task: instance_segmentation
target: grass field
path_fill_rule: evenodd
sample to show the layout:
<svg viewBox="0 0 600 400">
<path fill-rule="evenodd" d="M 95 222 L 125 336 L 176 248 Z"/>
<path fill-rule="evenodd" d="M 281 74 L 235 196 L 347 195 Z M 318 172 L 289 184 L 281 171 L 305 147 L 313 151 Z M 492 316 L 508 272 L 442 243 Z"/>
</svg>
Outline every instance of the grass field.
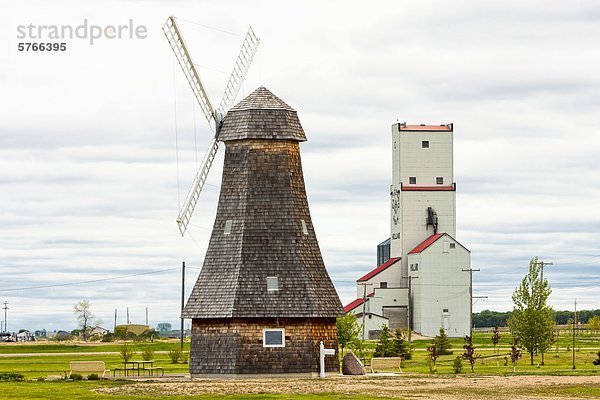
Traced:
<svg viewBox="0 0 600 400">
<path fill-rule="evenodd" d="M 27 380 L 23 382 L 0 382 L 0 399 L 126 399 L 236 399 L 347 399 L 366 400 L 389 397 L 411 399 L 427 394 L 436 399 L 498 398 L 504 394 L 504 388 L 494 386 L 493 382 L 487 387 L 475 384 L 466 398 L 460 389 L 467 383 L 495 376 L 494 380 L 505 379 L 508 385 L 515 379 L 534 379 L 536 383 L 512 388 L 511 398 L 565 399 L 570 398 L 600 398 L 600 367 L 592 364 L 600 345 L 600 339 L 591 335 L 579 337 L 576 346 L 576 370 L 571 369 L 571 351 L 567 351 L 567 338 L 545 356 L 545 365 L 539 366 L 540 357 L 536 355 L 534 367 L 530 365 L 527 353 L 518 363 L 515 375 L 511 364 L 505 365 L 504 357 L 511 339 L 508 335 L 502 338 L 496 356 L 488 334 L 476 333 L 474 342 L 479 355 L 473 375 L 467 362 L 463 362 L 463 374 L 457 376 L 453 373 L 452 360 L 462 353 L 463 339 L 452 339 L 454 354 L 438 358 L 436 373 L 430 374 L 426 365 L 428 340 L 413 340 L 413 358 L 404 362 L 403 373 L 389 382 L 385 377 L 374 376 L 365 381 L 351 380 L 323 386 L 319 380 L 296 380 L 289 384 L 272 383 L 269 390 L 262 380 L 247 384 L 247 394 L 239 382 L 225 381 L 191 387 L 182 392 L 172 389 L 165 389 L 165 384 L 146 384 L 121 381 L 41 382 L 36 379 L 64 374 L 69 369 L 69 361 L 102 360 L 111 371 L 122 366 L 119 343 L 96 343 L 92 344 L 70 343 L 36 343 L 32 344 L 10 343 L 0 344 L 0 372 L 15 372 L 23 374 Z M 140 351 L 149 346 L 155 350 L 156 365 L 163 367 L 166 373 L 184 374 L 188 372 L 188 364 L 172 364 L 166 352 L 180 344 L 175 341 L 156 341 L 152 343 L 131 343 L 136 352 L 134 360 L 141 360 Z M 405 391 L 408 378 L 414 388 L 425 385 L 419 395 Z M 539 378 L 553 376 L 546 386 L 538 384 Z M 369 341 L 367 353 L 371 354 L 377 343 Z M 573 379 L 557 386 L 552 379 Z M 382 389 L 399 385 L 389 393 Z M 593 379 L 584 385 L 577 380 Z M 175 388 L 185 387 L 186 382 L 176 384 Z"/>
</svg>

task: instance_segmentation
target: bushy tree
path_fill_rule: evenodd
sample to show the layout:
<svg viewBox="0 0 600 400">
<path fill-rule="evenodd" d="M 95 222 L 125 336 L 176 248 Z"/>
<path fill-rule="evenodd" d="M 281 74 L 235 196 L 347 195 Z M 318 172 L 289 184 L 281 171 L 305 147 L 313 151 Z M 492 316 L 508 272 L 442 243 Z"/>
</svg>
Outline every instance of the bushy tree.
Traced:
<svg viewBox="0 0 600 400">
<path fill-rule="evenodd" d="M 121 345 L 119 353 L 120 353 L 120 356 L 124 362 L 127 362 L 132 359 L 135 353 L 131 345 L 127 343 L 125 343 Z"/>
<path fill-rule="evenodd" d="M 451 351 L 452 345 L 443 327 L 440 327 L 438 335 L 434 337 L 434 342 L 436 346 L 439 355 L 450 355 L 454 353 Z"/>
<path fill-rule="evenodd" d="M 337 323 L 338 343 L 341 348 L 343 357 L 345 349 L 349 347 L 351 348 L 360 340 L 359 336 L 361 332 L 361 325 L 359 324 L 355 315 L 351 313 L 347 313 L 347 314 L 341 317 L 337 318 L 336 325 Z"/>
<path fill-rule="evenodd" d="M 381 329 L 381 333 L 378 340 L 374 354 L 374 357 L 394 357 L 394 343 L 392 339 L 392 335 L 390 330 L 387 325 L 383 324 Z"/>
<path fill-rule="evenodd" d="M 592 316 L 588 321 L 587 326 L 588 324 L 588 328 L 594 332 L 600 331 L 600 316 Z"/>
<path fill-rule="evenodd" d="M 411 359 L 411 349 L 409 344 L 407 340 L 405 340 L 402 330 L 398 328 L 394 332 L 392 340 L 393 353 L 395 357 L 400 357 L 405 360 Z"/>
<path fill-rule="evenodd" d="M 513 312 L 511 317 L 508 322 L 509 327 L 512 334 L 530 354 L 530 364 L 534 365 L 534 355 L 539 352 L 543 352 L 549 349 L 555 325 L 553 317 L 553 309 L 547 305 L 547 300 L 551 292 L 546 278 L 542 281 L 540 275 L 541 267 L 537 257 L 531 260 L 528 273 L 524 278 L 520 285 L 515 291 L 512 297 L 514 304 Z"/>
</svg>

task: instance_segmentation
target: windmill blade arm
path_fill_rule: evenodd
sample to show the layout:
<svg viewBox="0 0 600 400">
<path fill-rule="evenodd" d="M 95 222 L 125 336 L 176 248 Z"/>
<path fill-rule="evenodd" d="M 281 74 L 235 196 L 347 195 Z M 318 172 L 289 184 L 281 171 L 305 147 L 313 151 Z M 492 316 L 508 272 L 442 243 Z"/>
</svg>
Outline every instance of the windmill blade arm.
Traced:
<svg viewBox="0 0 600 400">
<path fill-rule="evenodd" d="M 234 102 L 241 87 L 243 81 L 251 64 L 252 60 L 258 49 L 260 43 L 260 39 L 255 34 L 250 26 L 243 42 L 242 47 L 239 54 L 228 82 L 227 83 L 223 97 L 217 111 L 222 118 L 225 115 Z"/>
<path fill-rule="evenodd" d="M 178 215 L 177 222 L 181 235 L 184 236 L 198 200 L 217 152 L 218 148 L 218 143 L 216 137 L 213 137 L 210 143 L 208 151 L 205 156 L 193 182 L 192 187 L 186 198 L 185 202 Z"/>
<path fill-rule="evenodd" d="M 170 16 L 164 24 L 162 29 L 184 74 L 189 83 L 192 90 L 209 124 L 213 125 L 215 120 L 215 113 L 206 91 L 194 64 L 189 51 L 184 41 L 183 37 L 174 17 Z"/>
</svg>

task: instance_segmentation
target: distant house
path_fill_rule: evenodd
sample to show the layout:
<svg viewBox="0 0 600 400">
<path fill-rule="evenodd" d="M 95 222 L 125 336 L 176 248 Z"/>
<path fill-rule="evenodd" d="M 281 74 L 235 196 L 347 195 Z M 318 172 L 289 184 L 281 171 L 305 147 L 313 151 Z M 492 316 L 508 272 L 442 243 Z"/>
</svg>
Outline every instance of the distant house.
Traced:
<svg viewBox="0 0 600 400">
<path fill-rule="evenodd" d="M 16 341 L 18 342 L 22 342 L 35 341 L 35 337 L 34 334 L 27 330 L 23 330 L 16 335 Z"/>
<path fill-rule="evenodd" d="M 90 336 L 103 336 L 110 332 L 109 331 L 109 330 L 99 326 L 96 326 L 90 330 Z"/>
</svg>

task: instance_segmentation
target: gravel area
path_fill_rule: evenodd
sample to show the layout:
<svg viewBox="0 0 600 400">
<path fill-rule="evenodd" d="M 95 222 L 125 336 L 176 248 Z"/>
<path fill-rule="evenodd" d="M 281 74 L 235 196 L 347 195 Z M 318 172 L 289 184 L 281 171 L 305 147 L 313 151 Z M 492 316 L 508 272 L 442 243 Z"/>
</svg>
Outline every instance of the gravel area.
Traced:
<svg viewBox="0 0 600 400">
<path fill-rule="evenodd" d="M 565 394 L 560 390 L 573 387 L 593 387 L 600 388 L 600 376 L 456 376 L 434 377 L 427 375 L 402 374 L 397 376 L 335 377 L 324 379 L 289 379 L 285 378 L 230 380 L 205 379 L 152 382 L 142 382 L 116 387 L 97 389 L 98 393 L 121 395 L 160 395 L 164 396 L 210 394 L 306 394 L 333 393 L 349 395 L 369 395 L 377 397 L 392 398 L 446 400 L 453 399 L 483 399 L 506 398 L 523 400 L 528 399 L 556 399 L 591 398 L 585 396 L 577 397 L 572 394 Z"/>
</svg>

